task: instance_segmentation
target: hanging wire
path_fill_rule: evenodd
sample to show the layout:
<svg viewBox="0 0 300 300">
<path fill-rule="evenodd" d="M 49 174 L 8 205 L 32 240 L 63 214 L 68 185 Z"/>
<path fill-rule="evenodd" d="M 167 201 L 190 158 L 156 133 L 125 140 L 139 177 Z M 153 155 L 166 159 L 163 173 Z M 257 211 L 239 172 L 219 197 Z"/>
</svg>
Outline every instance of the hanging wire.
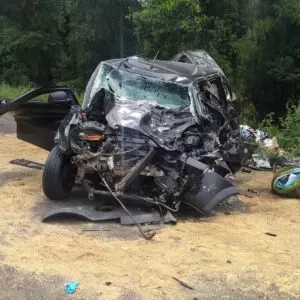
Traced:
<svg viewBox="0 0 300 300">
<path fill-rule="evenodd" d="M 105 178 L 100 175 L 100 176 L 106 187 L 114 198 L 121 206 L 124 210 L 130 217 L 136 225 L 138 228 L 141 234 L 146 240 L 150 240 L 151 239 L 155 236 L 156 232 L 157 231 L 151 232 L 149 232 L 155 230 L 153 229 L 149 229 L 148 231 L 144 231 L 131 213 L 126 207 L 123 203 L 115 194 L 110 187 L 105 179 Z"/>
</svg>

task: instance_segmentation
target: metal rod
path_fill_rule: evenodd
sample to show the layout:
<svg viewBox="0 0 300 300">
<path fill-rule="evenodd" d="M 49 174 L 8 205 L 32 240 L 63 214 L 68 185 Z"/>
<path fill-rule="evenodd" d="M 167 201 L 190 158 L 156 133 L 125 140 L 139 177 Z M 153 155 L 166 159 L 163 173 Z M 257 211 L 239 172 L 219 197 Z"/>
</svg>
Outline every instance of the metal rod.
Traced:
<svg viewBox="0 0 300 300">
<path fill-rule="evenodd" d="M 115 195 L 121 198 L 126 200 L 141 201 L 151 202 L 151 203 L 155 204 L 155 203 L 154 199 L 147 197 L 139 196 L 132 194 L 127 194 L 116 192 Z M 93 191 L 94 195 L 98 195 L 109 196 L 112 194 L 108 191 L 100 190 L 95 190 Z"/>
<path fill-rule="evenodd" d="M 155 236 L 156 232 L 157 231 L 152 232 L 148 231 L 147 232 L 142 229 L 140 225 L 136 220 L 129 210 L 127 208 L 122 202 L 111 189 L 104 177 L 102 177 L 102 180 L 109 191 L 114 198 L 120 205 L 124 210 L 130 217 L 136 225 L 138 228 L 143 237 L 147 240 L 149 240 L 153 238 Z"/>
<path fill-rule="evenodd" d="M 142 159 L 133 167 L 131 169 L 127 175 L 118 183 L 115 186 L 116 191 L 119 192 L 124 191 L 136 178 L 140 173 L 146 166 L 148 163 L 153 157 L 156 152 L 156 150 L 155 148 L 151 148 L 147 155 Z"/>
</svg>

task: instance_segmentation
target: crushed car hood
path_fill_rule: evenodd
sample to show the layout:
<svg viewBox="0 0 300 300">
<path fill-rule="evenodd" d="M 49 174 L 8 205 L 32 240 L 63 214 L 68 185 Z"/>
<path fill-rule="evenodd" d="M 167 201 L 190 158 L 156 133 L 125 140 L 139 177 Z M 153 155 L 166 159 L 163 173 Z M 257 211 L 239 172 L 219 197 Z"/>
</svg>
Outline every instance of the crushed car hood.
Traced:
<svg viewBox="0 0 300 300">
<path fill-rule="evenodd" d="M 190 111 L 189 107 L 169 109 L 158 106 L 154 106 L 147 103 L 139 103 L 132 101 L 119 101 L 110 111 L 106 117 L 107 122 L 109 126 L 115 129 L 120 128 L 128 128 L 139 132 L 147 136 L 164 148 L 170 150 L 178 150 L 179 145 L 176 142 L 182 135 L 185 130 L 190 127 L 197 124 L 196 120 Z"/>
</svg>

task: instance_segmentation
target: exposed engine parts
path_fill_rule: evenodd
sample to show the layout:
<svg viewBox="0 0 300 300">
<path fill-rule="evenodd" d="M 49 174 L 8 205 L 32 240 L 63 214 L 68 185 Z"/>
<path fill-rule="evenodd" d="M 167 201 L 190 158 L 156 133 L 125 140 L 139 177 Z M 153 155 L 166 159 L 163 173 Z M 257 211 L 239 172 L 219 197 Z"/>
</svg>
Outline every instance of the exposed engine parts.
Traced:
<svg viewBox="0 0 300 300">
<path fill-rule="evenodd" d="M 91 201 L 97 196 L 111 196 L 132 216 L 126 207 L 127 203 L 158 210 L 163 216 L 168 212 L 177 213 L 184 203 L 203 215 L 208 214 L 221 201 L 238 193 L 228 176 L 240 169 L 242 156 L 249 154 L 241 141 L 238 118 L 232 103 L 234 95 L 222 70 L 208 54 L 200 51 L 191 51 L 200 59 L 199 63 L 181 63 L 180 55 L 174 57 L 173 61 L 149 60 L 135 56 L 101 62 L 93 73 L 87 86 L 82 106 L 80 107 L 73 91 L 65 87 L 57 87 L 38 89 L 29 93 L 9 104 L 0 107 L 0 115 L 9 111 L 13 111 L 18 124 L 18 137 L 24 140 L 51 151 L 44 168 L 43 179 L 43 189 L 46 196 L 54 201 L 68 198 L 75 184 L 81 184 L 87 191 L 88 197 Z M 52 93 L 47 103 L 29 102 L 43 92 Z M 36 117 L 34 110 L 43 112 L 41 116 Z M 143 233 L 145 239 L 153 236 Z"/>
<path fill-rule="evenodd" d="M 229 196 L 236 193 L 234 187 L 223 177 L 232 171 L 222 157 L 222 148 L 220 142 L 220 135 L 208 128 L 210 121 L 206 120 L 202 126 L 203 130 L 199 130 L 199 124 L 195 123 L 192 115 L 185 109 L 171 110 L 146 104 L 142 110 L 138 104 L 127 101 L 113 107 L 107 116 L 105 124 L 99 122 L 89 115 L 89 110 L 83 110 L 78 107 L 73 109 L 73 116 L 67 119 L 60 134 L 64 134 L 68 129 L 67 139 L 60 139 L 60 147 L 67 153 L 72 153 L 71 161 L 77 168 L 76 182 L 84 185 L 88 193 L 88 199 L 93 200 L 97 195 L 106 196 L 111 195 L 126 202 L 138 202 L 142 205 L 151 206 L 157 206 L 164 210 L 177 212 L 182 202 L 187 203 L 202 214 L 206 214 L 212 209 L 208 205 L 211 199 L 217 197 L 214 201 L 216 205 L 220 198 L 219 189 L 214 183 L 210 183 L 210 178 L 222 182 L 222 190 L 225 188 Z M 126 127 L 121 126 L 128 120 L 124 118 L 118 119 L 124 106 L 127 112 L 131 111 L 131 115 L 138 111 L 139 116 Z M 169 122 L 164 125 L 164 129 L 160 128 L 162 120 L 166 120 L 166 115 Z M 191 198 L 198 199 L 191 204 Z M 204 181 L 207 185 L 199 184 Z"/>
</svg>

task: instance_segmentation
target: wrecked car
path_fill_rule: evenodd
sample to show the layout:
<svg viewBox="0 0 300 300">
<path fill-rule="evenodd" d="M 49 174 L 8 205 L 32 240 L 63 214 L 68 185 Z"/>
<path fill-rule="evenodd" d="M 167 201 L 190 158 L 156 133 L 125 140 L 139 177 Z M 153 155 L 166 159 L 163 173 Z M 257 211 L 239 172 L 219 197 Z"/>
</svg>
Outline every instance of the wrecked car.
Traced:
<svg viewBox="0 0 300 300">
<path fill-rule="evenodd" d="M 9 103 L 0 105 L 0 115 L 8 112 L 12 113 L 16 121 L 18 138 L 50 151 L 43 173 L 43 191 L 50 200 L 61 200 L 67 198 L 75 184 L 85 187 L 89 199 L 93 200 L 95 196 L 112 196 L 119 201 L 131 202 L 177 213 L 182 202 L 203 214 L 207 214 L 222 200 L 236 194 L 236 188 L 226 177 L 240 169 L 242 150 L 239 142 L 240 132 L 237 114 L 232 104 L 233 93 L 224 73 L 208 60 L 206 66 L 174 61 L 149 60 L 134 56 L 129 58 L 108 60 L 100 63 L 92 75 L 87 85 L 82 105 L 80 106 L 73 91 L 66 87 L 53 87 L 37 89 Z M 45 93 L 49 93 L 48 101 L 33 100 Z"/>
</svg>

